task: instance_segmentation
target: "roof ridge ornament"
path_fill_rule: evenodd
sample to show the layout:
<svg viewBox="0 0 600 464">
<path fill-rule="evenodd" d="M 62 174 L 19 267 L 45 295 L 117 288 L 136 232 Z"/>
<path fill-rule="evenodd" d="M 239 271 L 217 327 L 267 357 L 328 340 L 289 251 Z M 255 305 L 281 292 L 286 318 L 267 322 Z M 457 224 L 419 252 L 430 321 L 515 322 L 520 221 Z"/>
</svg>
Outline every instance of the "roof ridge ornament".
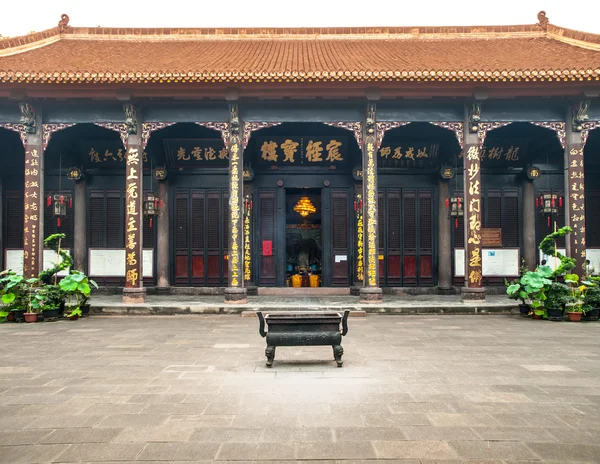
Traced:
<svg viewBox="0 0 600 464">
<path fill-rule="evenodd" d="M 549 19 L 546 15 L 546 12 L 542 10 L 538 13 L 537 17 L 539 22 L 537 24 L 540 28 L 542 31 L 547 32 L 549 23 Z"/>
<path fill-rule="evenodd" d="M 587 101 L 582 101 L 575 105 L 572 110 L 572 128 L 573 132 L 582 132 L 584 129 L 584 123 L 589 122 L 589 117 L 587 113 L 590 105 L 590 100 L 585 100 Z"/>
<path fill-rule="evenodd" d="M 61 17 L 60 22 L 59 20 L 58 25 L 59 33 L 65 33 L 69 27 L 68 23 L 70 19 L 68 15 L 66 14 L 62 14 Z"/>
</svg>

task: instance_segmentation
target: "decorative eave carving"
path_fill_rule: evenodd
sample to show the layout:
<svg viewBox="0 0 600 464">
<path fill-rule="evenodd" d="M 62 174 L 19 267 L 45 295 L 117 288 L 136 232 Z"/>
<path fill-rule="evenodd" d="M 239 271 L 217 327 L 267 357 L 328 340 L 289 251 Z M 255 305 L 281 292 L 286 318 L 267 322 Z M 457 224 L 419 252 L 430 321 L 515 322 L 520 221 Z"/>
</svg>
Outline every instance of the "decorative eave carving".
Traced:
<svg viewBox="0 0 600 464">
<path fill-rule="evenodd" d="M 590 101 L 588 100 L 586 101 L 582 101 L 580 102 L 572 108 L 572 128 L 573 132 L 582 132 L 584 128 L 584 124 L 590 119 L 587 113 L 590 105 Z"/>
<path fill-rule="evenodd" d="M 54 124 L 42 124 L 42 152 L 45 152 L 47 148 L 52 135 L 56 132 L 63 130 L 76 125 L 76 123 L 58 123 Z"/>
<path fill-rule="evenodd" d="M 337 127 L 352 131 L 355 138 L 359 147 L 361 147 L 362 141 L 362 122 L 325 122 L 324 124 L 334 127 Z"/>
<path fill-rule="evenodd" d="M 538 20 L 537 26 L 544 32 L 547 32 L 549 23 L 549 19 L 546 15 L 546 12 L 542 10 L 542 11 L 539 12 L 537 16 Z"/>
<path fill-rule="evenodd" d="M 404 126 L 411 123 L 408 121 L 393 121 L 389 122 L 376 122 L 377 134 L 377 138 L 376 142 L 377 150 L 380 148 L 386 132 L 392 129 Z"/>
<path fill-rule="evenodd" d="M 30 104 L 26 103 L 20 103 L 19 105 L 21 113 L 20 122 L 25 128 L 27 134 L 35 134 L 37 130 L 37 121 L 36 117 L 37 115 L 35 109 Z"/>
<path fill-rule="evenodd" d="M 511 124 L 511 122 L 484 122 L 479 124 L 477 134 L 478 134 L 479 144 L 479 150 L 483 149 L 483 148 L 487 134 L 491 131 L 507 125 Z"/>
<path fill-rule="evenodd" d="M 479 127 L 481 119 L 481 103 L 476 102 L 471 105 L 469 112 L 469 133 L 479 133 Z"/>
<path fill-rule="evenodd" d="M 118 133 L 123 144 L 125 151 L 128 147 L 128 142 L 129 126 L 125 123 L 101 122 L 95 122 L 94 124 L 101 127 L 114 131 Z"/>
<path fill-rule="evenodd" d="M 435 121 L 431 121 L 430 124 L 452 131 L 455 135 L 462 151 L 464 147 L 464 130 L 462 122 L 457 122 Z"/>
<path fill-rule="evenodd" d="M 17 132 L 24 147 L 26 145 L 27 137 L 27 133 L 26 128 L 23 124 L 5 123 L 1 123 L 0 127 L 5 129 Z"/>
<path fill-rule="evenodd" d="M 250 139 L 252 132 L 263 129 L 275 126 L 282 124 L 278 122 L 245 122 L 243 125 L 243 129 L 242 148 L 245 149 Z"/>
<path fill-rule="evenodd" d="M 142 123 L 142 150 L 144 150 L 147 145 L 152 132 L 168 127 L 175 124 L 175 122 L 151 122 L 149 123 Z"/>
<path fill-rule="evenodd" d="M 123 107 L 125 114 L 125 123 L 128 130 L 128 134 L 135 135 L 137 134 L 138 127 L 137 122 L 137 116 L 135 106 L 132 104 L 124 104 Z"/>
<path fill-rule="evenodd" d="M 195 122 L 195 124 L 214 130 L 219 131 L 226 147 L 228 146 L 229 140 L 229 122 Z"/>
<path fill-rule="evenodd" d="M 581 132 L 582 142 L 583 145 L 585 146 L 590 131 L 596 129 L 600 128 L 600 121 L 591 121 L 583 123 L 583 128 Z"/>
<path fill-rule="evenodd" d="M 548 129 L 555 131 L 558 139 L 563 149 L 565 149 L 566 145 L 566 122 L 540 122 L 532 121 L 531 124 Z"/>
</svg>

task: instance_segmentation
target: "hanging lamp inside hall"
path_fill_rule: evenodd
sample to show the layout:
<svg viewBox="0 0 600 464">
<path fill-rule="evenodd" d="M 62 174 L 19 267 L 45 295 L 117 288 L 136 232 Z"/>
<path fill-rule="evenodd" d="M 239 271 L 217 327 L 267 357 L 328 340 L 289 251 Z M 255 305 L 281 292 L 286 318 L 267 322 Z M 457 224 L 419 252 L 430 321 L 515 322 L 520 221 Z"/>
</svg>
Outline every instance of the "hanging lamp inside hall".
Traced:
<svg viewBox="0 0 600 464">
<path fill-rule="evenodd" d="M 293 210 L 297 212 L 303 217 L 307 217 L 308 215 L 316 212 L 316 207 L 312 203 L 309 198 L 305 196 L 301 198 L 295 206 Z"/>
</svg>

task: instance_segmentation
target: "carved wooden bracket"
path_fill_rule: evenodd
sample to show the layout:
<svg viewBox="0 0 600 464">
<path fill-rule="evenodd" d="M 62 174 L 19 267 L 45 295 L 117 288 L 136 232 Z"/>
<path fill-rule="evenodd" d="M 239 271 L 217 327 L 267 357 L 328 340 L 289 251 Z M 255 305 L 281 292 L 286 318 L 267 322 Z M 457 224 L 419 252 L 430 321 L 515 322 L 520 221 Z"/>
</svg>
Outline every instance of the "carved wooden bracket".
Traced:
<svg viewBox="0 0 600 464">
<path fill-rule="evenodd" d="M 101 122 L 95 122 L 94 124 L 100 127 L 118 132 L 124 147 L 125 151 L 127 150 L 128 146 L 128 142 L 129 128 L 126 123 Z"/>
<path fill-rule="evenodd" d="M 389 130 L 400 127 L 411 123 L 407 121 L 395 121 L 393 122 L 376 122 L 377 131 L 376 129 L 377 135 L 376 146 L 378 151 L 381 146 L 385 133 Z"/>
<path fill-rule="evenodd" d="M 2 123 L 4 124 L 0 124 L 0 128 L 1 127 L 5 129 L 13 131 L 18 132 L 21 141 L 24 147 L 26 145 L 27 137 L 27 133 L 26 128 L 23 124 L 7 123 Z"/>
<path fill-rule="evenodd" d="M 590 131 L 595 129 L 600 128 L 600 121 L 588 121 L 590 122 L 586 122 L 583 124 L 582 137 L 582 144 L 585 146 Z"/>
<path fill-rule="evenodd" d="M 355 138 L 359 147 L 363 146 L 362 145 L 362 122 L 325 122 L 324 124 L 329 126 L 342 128 L 353 132 Z"/>
<path fill-rule="evenodd" d="M 195 122 L 195 124 L 214 130 L 219 131 L 226 147 L 228 146 L 229 140 L 229 122 Z"/>
<path fill-rule="evenodd" d="M 566 147 L 566 122 L 541 122 L 531 121 L 530 123 L 536 126 L 543 127 L 555 131 L 558 139 L 563 149 L 567 148 Z"/>
<path fill-rule="evenodd" d="M 42 124 L 42 152 L 45 152 L 48 146 L 50 140 L 52 136 L 55 132 L 63 130 L 73 126 L 77 123 L 58 123 L 56 124 Z"/>
<path fill-rule="evenodd" d="M 245 149 L 250 139 L 252 132 L 263 129 L 275 126 L 282 124 L 278 122 L 244 122 L 243 127 L 242 148 Z"/>
<path fill-rule="evenodd" d="M 142 150 L 145 150 L 152 132 L 168 127 L 175 124 L 175 122 L 152 122 L 148 123 L 142 123 Z"/>
<path fill-rule="evenodd" d="M 441 121 L 437 122 L 430 122 L 430 124 L 452 131 L 455 135 L 459 144 L 461 149 L 465 148 L 464 147 L 464 130 L 462 122 L 450 122 Z"/>
</svg>

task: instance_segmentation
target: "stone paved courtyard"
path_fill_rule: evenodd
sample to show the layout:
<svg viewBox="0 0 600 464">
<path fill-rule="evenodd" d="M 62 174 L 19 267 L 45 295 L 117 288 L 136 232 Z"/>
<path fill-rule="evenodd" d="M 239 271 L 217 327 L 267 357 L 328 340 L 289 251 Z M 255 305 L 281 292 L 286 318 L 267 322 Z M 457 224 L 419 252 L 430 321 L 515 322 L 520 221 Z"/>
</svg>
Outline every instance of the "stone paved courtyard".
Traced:
<svg viewBox="0 0 600 464">
<path fill-rule="evenodd" d="M 216 316 L 92 317 L 74 322 L 0 325 L 0 463 L 93 462 L 270 462 L 367 463 L 376 461 L 407 464 L 460 463 L 600 462 L 600 323 L 556 323 L 529 320 L 514 316 L 369 316 L 350 319 L 350 332 L 344 340 L 344 368 L 336 368 L 329 348 L 279 348 L 273 369 L 264 367 L 264 340 L 257 334 L 257 318 L 223 315 Z"/>
</svg>

